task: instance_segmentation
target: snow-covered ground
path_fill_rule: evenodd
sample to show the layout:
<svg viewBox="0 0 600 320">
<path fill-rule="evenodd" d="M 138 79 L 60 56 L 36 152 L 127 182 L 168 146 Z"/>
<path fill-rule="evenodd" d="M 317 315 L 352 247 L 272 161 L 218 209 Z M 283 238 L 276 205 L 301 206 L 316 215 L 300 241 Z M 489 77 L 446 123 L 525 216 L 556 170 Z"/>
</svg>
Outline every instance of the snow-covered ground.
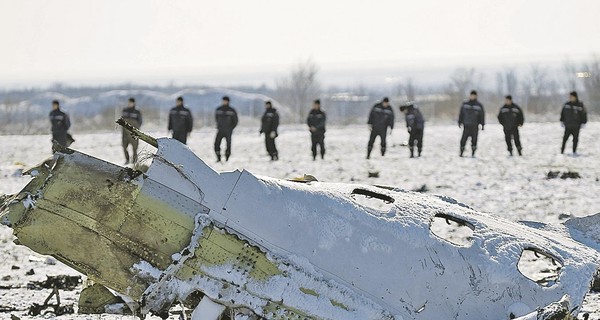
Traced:
<svg viewBox="0 0 600 320">
<path fill-rule="evenodd" d="M 521 131 L 524 157 L 508 157 L 500 125 L 488 125 L 480 135 L 479 148 L 476 158 L 458 158 L 458 147 L 461 131 L 457 126 L 429 126 L 425 131 L 423 157 L 409 160 L 407 147 L 403 146 L 408 136 L 401 123 L 388 139 L 388 152 L 384 158 L 380 156 L 376 147 L 370 160 L 365 160 L 368 135 L 366 126 L 330 128 L 326 135 L 327 159 L 313 161 L 310 152 L 310 136 L 304 127 L 282 127 L 277 142 L 280 155 L 280 161 L 270 162 L 264 147 L 264 137 L 258 135 L 258 128 L 240 128 L 234 133 L 232 158 L 226 163 L 216 163 L 213 149 L 214 129 L 206 128 L 193 132 L 188 142 L 192 150 L 216 169 L 223 171 L 242 168 L 259 175 L 287 178 L 310 174 L 321 181 L 359 183 L 395 186 L 411 190 L 425 187 L 428 193 L 448 195 L 480 211 L 491 212 L 511 220 L 531 220 L 554 223 L 564 221 L 567 215 L 580 216 L 600 212 L 600 204 L 596 196 L 600 190 L 600 167 L 597 160 L 600 155 L 600 123 L 590 123 L 580 134 L 579 156 L 559 154 L 562 131 L 558 123 L 542 124 L 527 124 Z M 33 302 L 41 303 L 49 292 L 28 290 L 24 287 L 30 281 L 43 279 L 45 274 L 77 274 L 59 263 L 52 264 L 26 248 L 13 245 L 11 231 L 5 227 L 0 228 L 0 286 L 22 286 L 18 289 L 0 290 L 0 306 L 13 306 L 23 310 Z M 18 192 L 28 180 L 18 176 L 22 169 L 30 167 L 50 156 L 50 135 L 36 136 L 0 136 L 0 193 Z M 75 135 L 76 141 L 72 148 L 118 164 L 124 161 L 120 144 L 120 130 L 106 133 Z M 584 308 L 584 312 L 593 312 L 590 319 L 600 319 L 600 296 L 590 295 Z M 578 172 L 582 179 L 546 179 L 548 171 Z M 72 316 L 63 318 L 90 319 L 121 319 L 114 316 Z M 76 302 L 77 292 L 61 293 L 61 301 Z M 369 178 L 369 172 L 379 171 L 379 178 Z M 24 274 L 31 268 L 37 273 L 31 277 Z M 153 148 L 142 143 L 144 151 L 152 152 Z M 166 132 L 153 132 L 154 136 L 162 136 Z M 16 315 L 23 316 L 25 311 L 16 311 Z M 9 314 L 0 312 L 0 318 Z M 13 265 L 21 268 L 12 270 Z"/>
</svg>

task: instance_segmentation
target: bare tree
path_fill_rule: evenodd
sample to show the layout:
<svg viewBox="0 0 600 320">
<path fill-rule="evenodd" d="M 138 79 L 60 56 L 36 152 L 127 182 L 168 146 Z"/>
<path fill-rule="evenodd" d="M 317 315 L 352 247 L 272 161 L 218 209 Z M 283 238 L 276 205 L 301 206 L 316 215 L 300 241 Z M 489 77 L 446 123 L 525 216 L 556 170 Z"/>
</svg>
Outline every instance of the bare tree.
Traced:
<svg viewBox="0 0 600 320">
<path fill-rule="evenodd" d="M 496 73 L 496 93 L 498 98 L 502 98 L 504 95 L 509 94 L 513 96 L 517 94 L 518 86 L 518 81 L 516 71 L 513 69 L 508 69 L 501 72 Z"/>
<path fill-rule="evenodd" d="M 589 109 L 596 111 L 596 112 L 600 110 L 600 59 L 596 55 L 591 62 L 585 64 L 584 67 L 587 73 L 582 79 L 584 86 L 586 92 L 589 100 L 587 104 Z"/>
<path fill-rule="evenodd" d="M 550 102 L 550 96 L 557 90 L 557 86 L 556 82 L 551 80 L 549 77 L 547 68 L 536 64 L 531 65 L 529 73 L 522 87 L 524 92 L 526 107 L 531 113 L 543 114 L 547 113 Z"/>
<path fill-rule="evenodd" d="M 564 81 L 563 85 L 566 89 L 568 91 L 576 91 L 577 89 L 577 79 L 576 75 L 577 71 L 577 67 L 574 63 L 569 60 L 566 60 L 563 66 L 564 76 Z"/>
<path fill-rule="evenodd" d="M 408 78 L 407 80 L 399 83 L 396 90 L 397 90 L 397 95 L 402 98 L 408 101 L 414 101 L 416 97 L 417 93 L 417 89 L 414 83 L 412 78 Z"/>
<path fill-rule="evenodd" d="M 476 73 L 474 68 L 464 69 L 466 68 L 461 68 L 454 71 L 450 78 L 450 89 L 453 94 L 461 99 L 466 96 L 468 90 L 472 89 L 475 81 L 475 77 Z"/>
<path fill-rule="evenodd" d="M 301 61 L 294 65 L 287 76 L 276 81 L 276 94 L 280 102 L 290 108 L 294 117 L 294 122 L 300 122 L 306 114 L 312 100 L 319 98 L 321 91 L 320 84 L 318 80 L 318 73 L 319 69 L 315 62 L 310 58 L 304 61 Z"/>
</svg>

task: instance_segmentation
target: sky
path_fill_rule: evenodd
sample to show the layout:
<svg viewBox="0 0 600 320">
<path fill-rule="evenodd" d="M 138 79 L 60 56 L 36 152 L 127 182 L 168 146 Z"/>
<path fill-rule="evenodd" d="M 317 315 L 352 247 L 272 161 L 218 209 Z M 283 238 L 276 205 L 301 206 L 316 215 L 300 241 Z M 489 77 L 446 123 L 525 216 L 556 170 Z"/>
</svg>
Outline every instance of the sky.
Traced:
<svg viewBox="0 0 600 320">
<path fill-rule="evenodd" d="M 0 87 L 41 85 L 59 82 L 69 83 L 182 82 L 270 82 L 298 61 L 311 58 L 320 66 L 323 73 L 338 74 L 343 71 L 394 68 L 412 69 L 511 63 L 518 61 L 554 61 L 583 59 L 600 52 L 600 0 L 451 0 L 417 0 L 411 1 L 389 0 L 293 0 L 180 1 L 129 0 L 20 0 L 16 1 L 0 1 Z"/>
</svg>

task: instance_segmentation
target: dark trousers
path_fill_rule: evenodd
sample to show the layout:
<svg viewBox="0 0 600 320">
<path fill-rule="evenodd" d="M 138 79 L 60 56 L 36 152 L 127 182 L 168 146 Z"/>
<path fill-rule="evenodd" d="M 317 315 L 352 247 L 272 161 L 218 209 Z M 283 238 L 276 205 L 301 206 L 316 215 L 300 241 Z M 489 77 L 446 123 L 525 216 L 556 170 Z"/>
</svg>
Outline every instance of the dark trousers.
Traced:
<svg viewBox="0 0 600 320">
<path fill-rule="evenodd" d="M 324 158 L 325 151 L 324 140 L 324 133 L 312 133 L 311 136 L 311 141 L 312 145 L 311 147 L 313 158 L 316 158 L 317 154 L 317 146 L 319 146 L 320 150 L 321 158 Z"/>
<path fill-rule="evenodd" d="M 226 141 L 226 148 L 225 155 L 227 159 L 228 159 L 231 154 L 231 145 L 232 131 L 218 131 L 215 139 L 214 148 L 216 154 L 219 159 L 220 159 L 221 151 L 221 144 L 223 139 L 227 140 Z"/>
<path fill-rule="evenodd" d="M 173 131 L 173 138 L 181 142 L 181 143 L 186 144 L 187 140 L 188 132 L 182 131 Z"/>
<path fill-rule="evenodd" d="M 415 141 L 418 151 L 418 153 L 421 154 L 423 144 L 423 129 L 418 129 L 414 128 L 413 130 L 412 128 L 409 134 L 409 140 L 408 144 L 410 148 L 411 154 L 412 156 L 415 143 Z"/>
<path fill-rule="evenodd" d="M 504 127 L 505 143 L 506 141 L 508 151 L 512 152 L 513 149 L 512 144 L 512 140 L 514 140 L 514 143 L 517 150 L 521 150 L 522 148 L 521 146 L 519 132 L 518 127 L 510 128 Z"/>
<path fill-rule="evenodd" d="M 478 125 L 472 126 L 466 126 L 465 124 L 463 131 L 462 137 L 460 142 L 460 146 L 461 150 L 464 150 L 468 138 L 470 137 L 471 139 L 471 145 L 473 150 L 476 150 L 477 146 L 478 134 Z"/>
<path fill-rule="evenodd" d="M 67 140 L 67 132 L 65 131 L 61 131 L 57 132 L 52 132 L 52 140 L 58 142 L 61 146 L 66 147 L 68 147 Z"/>
<path fill-rule="evenodd" d="M 137 162 L 137 151 L 139 143 L 138 139 L 133 137 L 128 131 L 122 133 L 122 146 L 124 151 L 125 159 L 126 157 L 126 162 L 130 162 L 130 157 L 128 151 L 128 146 L 131 144 L 133 151 L 132 156 L 133 154 L 133 159 L 132 159 L 134 163 Z"/>
<path fill-rule="evenodd" d="M 278 157 L 278 152 L 275 143 L 275 138 L 271 138 L 269 134 L 270 133 L 265 133 L 265 142 L 266 150 L 273 160 L 274 159 Z"/>
<path fill-rule="evenodd" d="M 580 128 L 578 127 L 566 127 L 565 130 L 561 149 L 561 153 L 563 153 L 565 149 L 567 140 L 568 140 L 569 136 L 573 135 L 573 148 L 572 146 L 573 153 L 576 153 Z"/>
<path fill-rule="evenodd" d="M 387 128 L 383 129 L 385 130 L 374 130 L 376 129 L 371 130 L 371 132 L 368 144 L 368 154 L 369 156 L 371 152 L 376 138 L 378 136 L 380 137 L 381 147 L 381 152 L 383 156 L 385 153 L 386 148 L 386 144 Z"/>
</svg>

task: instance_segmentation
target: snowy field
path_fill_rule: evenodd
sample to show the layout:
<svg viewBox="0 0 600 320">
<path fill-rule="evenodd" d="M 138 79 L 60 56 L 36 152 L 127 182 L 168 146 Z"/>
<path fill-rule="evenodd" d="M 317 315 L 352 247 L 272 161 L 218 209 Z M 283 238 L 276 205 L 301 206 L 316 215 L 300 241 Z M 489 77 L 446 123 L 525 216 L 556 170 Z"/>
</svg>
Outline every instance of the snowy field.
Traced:
<svg viewBox="0 0 600 320">
<path fill-rule="evenodd" d="M 600 123 L 590 123 L 580 134 L 579 156 L 559 154 L 562 132 L 559 123 L 543 124 L 527 124 L 521 131 L 524 157 L 509 157 L 500 125 L 487 125 L 485 131 L 480 132 L 479 147 L 476 158 L 459 158 L 458 153 L 461 130 L 455 126 L 428 126 L 425 131 L 423 157 L 410 160 L 405 142 L 408 137 L 402 123 L 397 123 L 397 128 L 388 139 L 388 151 L 385 157 L 380 157 L 377 145 L 370 160 L 365 160 L 368 135 L 367 126 L 356 126 L 328 129 L 325 140 L 327 151 L 325 160 L 312 161 L 309 133 L 302 126 L 282 126 L 277 143 L 281 160 L 271 163 L 264 148 L 264 137 L 258 135 L 258 128 L 241 128 L 234 131 L 232 157 L 228 163 L 216 163 L 213 148 L 214 130 L 210 128 L 194 131 L 188 141 L 190 148 L 217 170 L 225 171 L 242 168 L 255 174 L 283 178 L 291 178 L 305 174 L 311 174 L 321 181 L 359 183 L 395 186 L 410 190 L 425 189 L 427 193 L 450 196 L 480 211 L 491 212 L 511 220 L 531 220 L 554 223 L 562 222 L 569 216 L 582 216 L 600 212 L 600 203 L 597 199 L 600 189 L 600 167 L 597 162 L 600 155 Z M 5 227 L 0 228 L 0 288 L 12 286 L 14 289 L 0 289 L 0 308 L 9 306 L 19 309 L 12 313 L 27 320 L 26 310 L 32 302 L 42 303 L 49 291 L 26 290 L 27 282 L 45 279 L 45 275 L 78 274 L 52 259 L 40 256 L 27 249 L 13 245 L 11 231 Z M 19 191 L 29 179 L 19 177 L 20 170 L 33 166 L 50 156 L 50 135 L 35 136 L 0 136 L 0 193 L 13 193 Z M 81 135 L 74 133 L 75 142 L 72 148 L 121 165 L 125 161 L 120 145 L 120 129 L 113 132 Z M 590 319 L 600 319 L 600 295 L 589 295 L 583 311 L 592 313 Z M 547 179 L 548 171 L 578 172 L 581 179 Z M 64 316 L 60 319 L 128 319 L 128 317 L 102 315 L 104 316 Z M 77 302 L 77 291 L 61 293 L 61 301 L 69 303 Z M 152 152 L 153 148 L 142 143 L 142 152 Z M 369 172 L 379 171 L 379 178 L 369 178 Z M 9 313 L 0 313 L 0 319 L 10 318 Z M 24 274 L 33 268 L 36 274 L 29 276 Z M 152 132 L 157 138 L 167 132 Z M 13 265 L 21 268 L 12 270 Z"/>
</svg>

